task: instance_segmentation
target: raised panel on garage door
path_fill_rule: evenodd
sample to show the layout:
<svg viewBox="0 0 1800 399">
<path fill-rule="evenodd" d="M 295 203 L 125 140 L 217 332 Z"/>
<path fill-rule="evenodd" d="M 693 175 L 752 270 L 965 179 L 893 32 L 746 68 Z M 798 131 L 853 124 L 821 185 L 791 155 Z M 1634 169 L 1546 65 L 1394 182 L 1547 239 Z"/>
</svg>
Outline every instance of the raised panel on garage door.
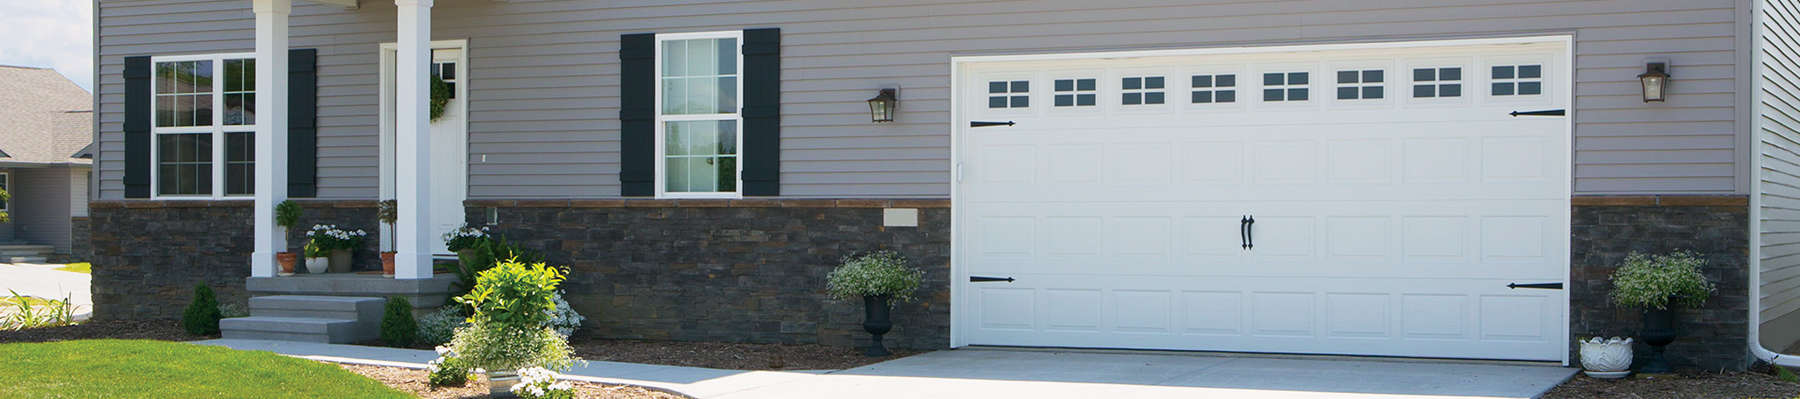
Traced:
<svg viewBox="0 0 1800 399">
<path fill-rule="evenodd" d="M 960 129 L 954 261 L 961 287 L 954 308 L 960 344 L 1165 349 L 1541 360 L 1560 360 L 1566 351 L 1566 294 L 1560 290 L 1508 289 L 1508 283 L 1565 282 L 1568 271 L 1568 132 L 1565 118 L 1511 118 L 1508 111 L 1563 107 L 1567 70 L 1560 42 L 1525 45 L 1393 48 L 977 63 L 964 64 L 958 87 L 963 121 L 1015 121 L 1015 125 Z M 1493 95 L 1484 75 L 1490 61 L 1539 67 L 1536 95 Z M 1097 83 L 1090 92 L 1056 82 L 1092 75 Z M 1254 73 L 1266 71 L 1307 71 L 1304 81 L 1284 72 L 1278 81 Z M 967 276 L 1012 277 L 1012 282 L 969 282 Z M 1093 106 L 1076 105 L 1075 94 L 1092 94 Z M 1419 80 L 1414 66 L 1429 66 L 1431 80 Z M 1415 97 L 1414 85 L 1429 85 L 1431 97 Z M 1143 104 L 1151 91 L 1160 92 L 1162 104 Z M 1264 91 L 1278 89 L 1283 101 L 1267 101 Z M 1158 75 L 1162 86 L 1131 80 Z"/>
</svg>

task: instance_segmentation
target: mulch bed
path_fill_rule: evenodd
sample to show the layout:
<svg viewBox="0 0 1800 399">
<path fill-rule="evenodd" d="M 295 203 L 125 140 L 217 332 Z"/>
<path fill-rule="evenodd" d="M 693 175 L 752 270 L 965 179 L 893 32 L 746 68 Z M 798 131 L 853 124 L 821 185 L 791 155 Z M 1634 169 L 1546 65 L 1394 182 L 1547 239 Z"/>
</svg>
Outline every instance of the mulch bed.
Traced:
<svg viewBox="0 0 1800 399">
<path fill-rule="evenodd" d="M 740 370 L 830 370 L 847 369 L 899 358 L 919 353 L 915 351 L 889 348 L 895 354 L 885 357 L 866 357 L 861 354 L 861 348 L 838 347 L 812 344 L 777 344 L 620 340 L 585 338 L 578 334 L 570 342 L 579 356 L 586 360 L 638 363 Z"/>
<path fill-rule="evenodd" d="M 406 368 L 342 364 L 338 365 L 344 369 L 381 382 L 400 391 L 411 393 L 423 399 L 486 398 L 488 391 L 487 383 L 481 379 L 473 379 L 461 387 L 433 387 L 428 384 L 426 371 Z M 576 390 L 576 398 L 623 399 L 689 399 L 685 396 L 633 386 L 603 384 L 575 381 L 570 381 Z"/>
<path fill-rule="evenodd" d="M 129 321 L 125 320 L 105 321 L 89 321 L 67 326 L 27 329 L 15 331 L 0 331 L 0 343 L 19 343 L 48 342 L 87 339 L 141 339 L 171 341 L 187 341 L 217 338 L 217 336 L 196 336 L 187 334 L 180 326 L 179 320 Z"/>
<path fill-rule="evenodd" d="M 1800 383 L 1782 381 L 1772 375 L 1769 369 L 1744 372 L 1710 372 L 1686 371 L 1669 375 L 1643 376 L 1635 375 L 1621 380 L 1604 380 L 1591 378 L 1582 374 L 1544 394 L 1543 399 L 1600 399 L 1719 398 L 1767 398 L 1771 399 L 1794 398 L 1800 394 Z"/>
</svg>

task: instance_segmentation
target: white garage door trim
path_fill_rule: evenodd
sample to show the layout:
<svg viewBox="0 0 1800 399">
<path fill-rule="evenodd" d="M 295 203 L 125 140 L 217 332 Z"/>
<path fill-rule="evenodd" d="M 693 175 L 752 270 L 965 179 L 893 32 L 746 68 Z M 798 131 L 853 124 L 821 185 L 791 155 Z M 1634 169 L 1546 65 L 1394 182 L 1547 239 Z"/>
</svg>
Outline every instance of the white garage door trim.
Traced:
<svg viewBox="0 0 1800 399">
<path fill-rule="evenodd" d="M 1294 52 L 1369 49 L 1391 49 L 1516 44 L 1553 44 L 1560 45 L 1563 67 L 1547 73 L 1547 78 L 1559 79 L 1562 83 L 1553 87 L 1546 94 L 1566 108 L 1573 108 L 1572 94 L 1574 61 L 1572 37 L 1564 35 L 1520 37 L 1392 42 L 1158 50 L 978 56 L 956 56 L 951 58 L 952 160 L 952 225 L 953 245 L 951 259 L 951 347 L 962 347 L 970 344 L 968 322 L 963 319 L 969 314 L 966 285 L 970 274 L 965 266 L 965 247 L 960 241 L 966 239 L 963 184 L 963 143 L 970 120 L 964 111 L 965 69 L 973 64 L 1006 62 L 1092 59 L 1223 54 L 1286 53 Z M 1573 116 L 1562 118 L 1563 145 L 1568 151 L 1548 157 L 1546 162 L 1559 162 L 1563 167 L 1562 197 L 1565 201 L 1571 195 L 1573 184 L 1572 148 Z M 1565 292 L 1557 329 L 1562 348 L 1569 348 L 1569 308 Z M 1559 258 L 1563 286 L 1568 287 L 1570 254 L 1565 250 L 1551 256 Z M 1568 214 L 1564 212 L 1561 225 L 1552 229 L 1566 237 L 1568 232 Z M 1571 361 L 1566 350 L 1561 350 L 1561 362 L 1566 365 Z M 1173 92 L 1181 95 L 1170 97 L 1169 101 L 1185 101 L 1185 93 Z M 1318 98 L 1328 98 L 1333 93 L 1320 91 L 1313 95 Z M 1240 101 L 1249 101 L 1254 93 L 1240 93 Z M 1389 96 L 1398 98 L 1405 93 L 1395 92 Z M 1329 79 L 1327 75 L 1314 79 Z M 1469 87 L 1471 91 L 1484 87 Z M 1047 82 L 1036 82 L 1045 87 Z"/>
</svg>

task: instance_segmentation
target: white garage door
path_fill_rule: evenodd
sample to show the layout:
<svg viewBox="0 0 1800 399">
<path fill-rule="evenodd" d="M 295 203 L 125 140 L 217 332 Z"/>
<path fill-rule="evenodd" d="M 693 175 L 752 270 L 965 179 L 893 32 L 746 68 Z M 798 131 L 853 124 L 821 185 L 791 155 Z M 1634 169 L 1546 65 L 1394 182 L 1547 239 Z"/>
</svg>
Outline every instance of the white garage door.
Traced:
<svg viewBox="0 0 1800 399">
<path fill-rule="evenodd" d="M 1561 110 L 1569 90 L 1566 49 L 1560 42 L 1496 44 L 1446 43 L 1200 53 L 1031 60 L 976 60 L 959 63 L 955 259 L 957 273 L 956 338 L 959 344 L 1200 350 L 1545 360 L 1562 360 L 1567 349 L 1566 293 L 1557 288 L 1509 288 L 1508 284 L 1562 284 L 1568 274 L 1569 136 L 1566 118 L 1553 115 L 1509 116 L 1512 111 Z"/>
</svg>

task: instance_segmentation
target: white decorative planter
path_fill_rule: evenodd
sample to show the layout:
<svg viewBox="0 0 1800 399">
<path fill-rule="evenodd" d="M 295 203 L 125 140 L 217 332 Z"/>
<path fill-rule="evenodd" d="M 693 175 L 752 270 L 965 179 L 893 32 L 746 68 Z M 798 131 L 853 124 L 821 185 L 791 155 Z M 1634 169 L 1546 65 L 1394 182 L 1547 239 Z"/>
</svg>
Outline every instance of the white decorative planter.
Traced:
<svg viewBox="0 0 1800 399">
<path fill-rule="evenodd" d="M 1580 362 L 1589 376 L 1597 378 L 1621 378 L 1629 374 L 1629 368 L 1633 360 L 1632 339 L 1615 337 L 1609 339 L 1596 337 L 1580 342 Z"/>
<path fill-rule="evenodd" d="M 519 383 L 522 379 L 516 370 L 511 371 L 489 371 L 484 375 L 487 377 L 490 391 L 489 398 L 515 398 L 518 396 L 511 391 L 511 387 Z"/>
<path fill-rule="evenodd" d="M 328 257 L 310 257 L 305 259 L 306 268 L 308 273 L 313 274 L 322 274 L 327 272 L 330 262 Z"/>
</svg>

